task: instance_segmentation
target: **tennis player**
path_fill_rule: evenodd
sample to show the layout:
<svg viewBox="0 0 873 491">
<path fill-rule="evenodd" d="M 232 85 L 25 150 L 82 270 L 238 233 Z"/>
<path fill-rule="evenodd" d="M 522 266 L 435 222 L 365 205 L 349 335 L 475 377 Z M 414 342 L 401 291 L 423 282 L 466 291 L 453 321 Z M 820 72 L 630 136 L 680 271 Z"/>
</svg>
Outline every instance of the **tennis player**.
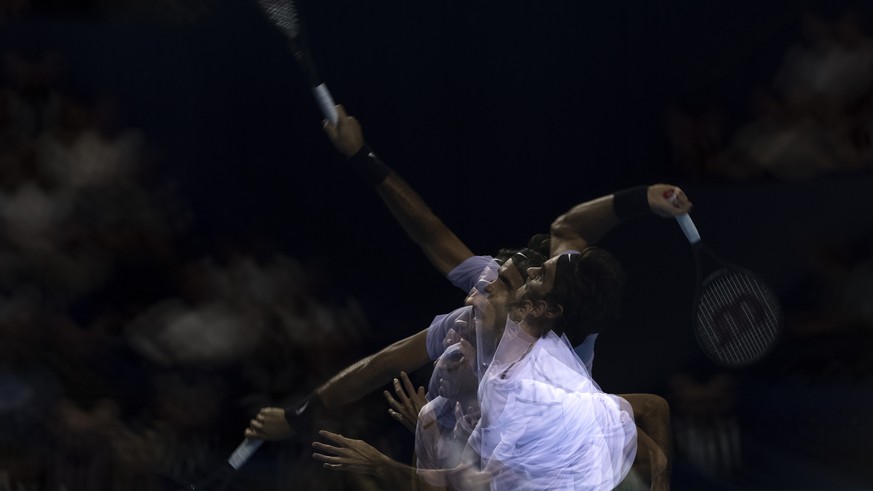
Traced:
<svg viewBox="0 0 873 491">
<path fill-rule="evenodd" d="M 488 256 L 474 256 L 468 247 L 436 217 L 416 193 L 398 176 L 385 166 L 365 144 L 359 124 L 338 105 L 339 121 L 336 126 L 326 124 L 326 131 L 338 150 L 350 158 L 350 162 L 373 184 L 385 203 L 407 232 L 421 247 L 434 266 L 457 285 L 466 289 L 473 285 L 485 269 L 498 270 L 498 280 L 488 285 L 495 299 L 520 287 L 527 271 L 505 264 L 501 267 Z M 287 437 L 296 415 L 305 416 L 314 406 L 321 405 L 331 408 L 353 401 L 388 381 L 400 371 L 411 371 L 436 358 L 445 348 L 442 344 L 445 335 L 466 309 L 460 309 L 451 314 L 438 317 L 432 326 L 381 351 L 351 366 L 317 389 L 312 395 L 289 410 L 264 408 L 246 432 L 247 437 L 273 439 Z M 680 191 L 678 200 L 669 202 L 663 198 L 664 191 L 675 186 L 655 185 L 622 192 L 578 205 L 557 219 L 552 226 L 550 256 L 569 250 L 580 250 L 599 240 L 612 228 L 628 218 L 652 212 L 669 218 L 687 212 L 691 205 Z M 593 341 L 588 347 L 593 357 Z"/>
</svg>

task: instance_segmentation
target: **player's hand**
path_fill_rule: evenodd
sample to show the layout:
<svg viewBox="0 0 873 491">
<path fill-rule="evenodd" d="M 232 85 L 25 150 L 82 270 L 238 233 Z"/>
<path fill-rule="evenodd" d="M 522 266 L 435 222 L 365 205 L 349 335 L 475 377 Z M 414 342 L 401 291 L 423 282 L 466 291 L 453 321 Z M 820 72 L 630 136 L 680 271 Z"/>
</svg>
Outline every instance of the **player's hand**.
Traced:
<svg viewBox="0 0 873 491">
<path fill-rule="evenodd" d="M 447 332 L 442 344 L 443 344 L 444 349 L 459 342 L 463 339 L 452 327 Z"/>
<path fill-rule="evenodd" d="M 393 382 L 397 400 L 392 396 L 388 390 L 384 391 L 383 394 L 391 407 L 388 410 L 390 416 L 402 424 L 413 433 L 415 433 L 419 413 L 421 409 L 427 402 L 424 387 L 419 387 L 417 391 L 414 390 L 413 385 L 405 372 L 401 372 L 399 381 L 396 377 Z"/>
<path fill-rule="evenodd" d="M 469 438 L 473 430 L 478 423 L 480 416 L 479 408 L 468 407 L 466 411 L 463 411 L 460 402 L 456 402 L 454 411 L 456 420 L 456 423 L 453 429 L 453 438 L 457 441 L 462 442 L 466 442 Z"/>
<path fill-rule="evenodd" d="M 313 453 L 313 458 L 324 463 L 322 467 L 332 470 L 365 474 L 379 475 L 381 470 L 390 460 L 389 458 L 364 441 L 347 438 L 339 434 L 335 434 L 322 429 L 318 434 L 323 438 L 328 440 L 335 445 L 326 444 L 318 441 L 312 443 L 312 447 L 322 453 Z"/>
<path fill-rule="evenodd" d="M 285 417 L 285 410 L 281 408 L 271 407 L 261 409 L 256 417 L 250 421 L 250 426 L 244 431 L 245 438 L 268 440 L 273 441 L 287 439 L 293 434 L 293 430 L 289 425 Z"/>
<path fill-rule="evenodd" d="M 475 466 L 468 464 L 462 464 L 447 471 L 448 482 L 452 485 L 453 489 L 476 490 L 486 490 L 490 489 L 490 484 L 494 476 L 489 472 L 485 470 L 478 470 Z"/>
<path fill-rule="evenodd" d="M 363 135 L 361 125 L 353 116 L 349 116 L 342 105 L 337 105 L 338 120 L 336 125 L 331 124 L 328 120 L 323 120 L 323 128 L 328 137 L 339 152 L 350 158 L 358 152 L 363 146 L 365 141 Z"/>
<path fill-rule="evenodd" d="M 651 212 L 661 217 L 670 218 L 689 213 L 693 205 L 685 194 L 679 187 L 667 184 L 656 184 L 648 187 L 647 193 L 647 197 Z"/>
</svg>

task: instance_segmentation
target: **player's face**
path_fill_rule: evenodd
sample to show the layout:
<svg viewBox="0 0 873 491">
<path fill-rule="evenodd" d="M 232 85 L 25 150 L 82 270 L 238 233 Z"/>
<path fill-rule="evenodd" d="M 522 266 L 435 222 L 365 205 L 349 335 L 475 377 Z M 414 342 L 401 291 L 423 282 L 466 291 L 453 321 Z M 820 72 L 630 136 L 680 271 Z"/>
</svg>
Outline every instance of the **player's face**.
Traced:
<svg viewBox="0 0 873 491">
<path fill-rule="evenodd" d="M 435 390 L 438 395 L 455 400 L 471 396 L 475 397 L 478 381 L 474 372 L 474 368 L 476 356 L 475 348 L 465 339 L 447 348 L 446 352 L 436 361 L 434 375 L 439 378 L 430 382 L 438 384 L 430 388 L 431 392 Z"/>
<path fill-rule="evenodd" d="M 511 257 L 499 269 L 497 278 L 485 287 L 485 293 L 490 296 L 497 297 L 507 296 L 516 291 L 524 282 L 521 274 L 516 267 Z"/>
<path fill-rule="evenodd" d="M 523 283 L 522 276 L 510 258 L 499 268 L 497 277 L 483 288 L 482 292 L 474 291 L 467 299 L 466 304 L 475 306 L 477 319 L 485 327 L 492 330 L 503 328 L 510 305 L 515 301 L 515 292 Z"/>
<path fill-rule="evenodd" d="M 518 290 L 516 295 L 518 300 L 531 299 L 544 299 L 552 289 L 554 285 L 558 256 L 546 260 L 542 267 L 533 267 L 528 269 L 528 280 Z"/>
</svg>

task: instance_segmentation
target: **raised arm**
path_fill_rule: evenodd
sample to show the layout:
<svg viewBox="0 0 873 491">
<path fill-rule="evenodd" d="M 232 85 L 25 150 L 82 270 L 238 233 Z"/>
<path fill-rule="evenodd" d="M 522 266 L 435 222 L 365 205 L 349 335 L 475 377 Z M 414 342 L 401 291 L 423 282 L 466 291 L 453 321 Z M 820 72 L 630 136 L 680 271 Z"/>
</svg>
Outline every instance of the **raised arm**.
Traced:
<svg viewBox="0 0 873 491">
<path fill-rule="evenodd" d="M 550 252 L 552 256 L 571 250 L 580 250 L 599 241 L 611 230 L 624 221 L 642 215 L 652 213 L 662 217 L 669 218 L 688 213 L 693 206 L 680 188 L 666 183 L 632 188 L 576 205 L 558 218 L 552 223 L 550 231 L 551 235 Z"/>
<path fill-rule="evenodd" d="M 440 272 L 445 275 L 463 261 L 474 254 L 433 212 L 419 195 L 399 176 L 388 168 L 372 151 L 365 142 L 360 124 L 354 117 L 349 116 L 340 104 L 337 108 L 339 119 L 336 127 L 326 121 L 324 127 L 326 133 L 339 152 L 349 158 L 351 164 L 364 174 L 371 182 L 387 207 L 407 233 L 422 249 L 425 255 Z"/>
</svg>

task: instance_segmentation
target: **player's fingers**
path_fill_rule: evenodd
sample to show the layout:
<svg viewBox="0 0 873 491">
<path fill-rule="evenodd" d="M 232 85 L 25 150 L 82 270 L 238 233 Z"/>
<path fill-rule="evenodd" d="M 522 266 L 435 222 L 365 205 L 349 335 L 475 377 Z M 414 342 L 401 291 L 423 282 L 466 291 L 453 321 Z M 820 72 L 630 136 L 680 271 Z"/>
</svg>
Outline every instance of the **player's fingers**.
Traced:
<svg viewBox="0 0 873 491">
<path fill-rule="evenodd" d="M 334 141 L 338 139 L 337 133 L 337 128 L 326 119 L 323 122 L 323 129 L 326 134 L 331 141 Z"/>
<path fill-rule="evenodd" d="M 343 435 L 330 432 L 326 430 L 319 430 L 318 434 L 323 437 L 338 444 L 343 445 L 348 445 L 352 440 L 343 436 Z"/>
<path fill-rule="evenodd" d="M 448 346 L 457 342 L 460 337 L 454 329 L 450 328 L 447 333 L 444 340 L 444 345 Z"/>
<path fill-rule="evenodd" d="M 250 428 L 257 430 L 261 430 L 263 429 L 263 425 L 260 421 L 253 419 L 250 422 Z"/>
<path fill-rule="evenodd" d="M 317 441 L 313 442 L 311 446 L 320 452 L 324 452 L 325 454 L 329 454 L 336 457 L 346 456 L 349 455 L 349 451 L 343 447 L 338 447 L 330 445 Z"/>
<path fill-rule="evenodd" d="M 416 393 L 415 389 L 411 381 L 408 376 L 405 372 L 401 371 L 401 379 L 406 391 L 405 393 L 411 396 L 411 395 Z"/>
<path fill-rule="evenodd" d="M 687 209 L 691 209 L 693 206 L 693 204 L 687 196 L 683 193 L 682 195 L 683 201 L 684 202 Z"/>
<path fill-rule="evenodd" d="M 402 411 L 403 405 L 401 404 L 387 391 L 383 391 L 383 395 L 389 404 L 394 410 L 398 411 Z"/>
<path fill-rule="evenodd" d="M 348 114 L 346 110 L 342 104 L 337 104 L 336 107 L 337 114 L 338 116 L 338 120 L 341 122 L 348 118 Z"/>
<path fill-rule="evenodd" d="M 284 410 L 283 408 L 271 407 L 266 407 L 268 408 L 264 408 L 258 413 L 265 416 L 280 415 L 278 414 L 284 415 Z"/>
<path fill-rule="evenodd" d="M 313 453 L 312 456 L 314 459 L 322 462 L 331 463 L 337 465 L 344 464 L 344 459 L 340 457 L 318 453 Z"/>
<path fill-rule="evenodd" d="M 467 340 L 462 338 L 458 341 L 460 344 L 460 351 L 466 353 L 471 352 L 473 348 L 473 345 Z"/>
<path fill-rule="evenodd" d="M 393 381 L 394 388 L 400 402 L 405 405 L 409 402 L 407 394 L 404 391 L 399 380 L 396 377 Z"/>
<path fill-rule="evenodd" d="M 395 411 L 389 409 L 389 416 L 408 429 L 415 430 L 411 425 L 409 420 L 402 414 Z"/>
</svg>

